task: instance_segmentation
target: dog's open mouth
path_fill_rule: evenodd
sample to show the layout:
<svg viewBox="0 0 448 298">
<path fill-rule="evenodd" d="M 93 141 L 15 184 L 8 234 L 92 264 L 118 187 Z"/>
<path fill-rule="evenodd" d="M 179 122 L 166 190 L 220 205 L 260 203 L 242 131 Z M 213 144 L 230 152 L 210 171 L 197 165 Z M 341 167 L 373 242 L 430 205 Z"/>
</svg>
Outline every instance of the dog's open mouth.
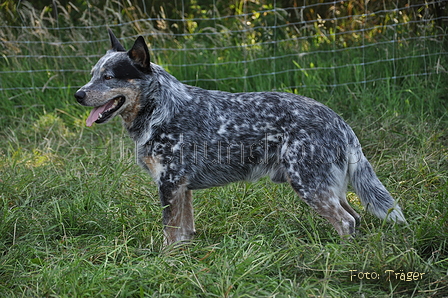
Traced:
<svg viewBox="0 0 448 298">
<path fill-rule="evenodd" d="M 92 126 L 94 122 L 98 123 L 102 123 L 108 120 L 117 110 L 121 108 L 125 101 L 125 97 L 123 96 L 117 96 L 103 105 L 99 107 L 95 107 L 91 112 L 86 122 L 87 127 L 88 126 Z"/>
</svg>

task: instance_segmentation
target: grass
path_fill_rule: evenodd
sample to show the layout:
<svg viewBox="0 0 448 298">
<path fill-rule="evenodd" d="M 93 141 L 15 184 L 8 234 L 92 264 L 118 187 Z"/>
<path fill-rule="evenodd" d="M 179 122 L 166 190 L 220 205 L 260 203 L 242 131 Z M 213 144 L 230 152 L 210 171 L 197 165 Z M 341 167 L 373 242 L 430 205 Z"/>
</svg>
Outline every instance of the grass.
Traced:
<svg viewBox="0 0 448 298">
<path fill-rule="evenodd" d="M 153 58 L 182 80 L 237 77 L 227 81 L 201 80 L 189 83 L 206 88 L 239 91 L 280 89 L 311 96 L 330 106 L 345 118 L 355 130 L 380 179 L 399 201 L 409 222 L 409 226 L 394 226 L 365 213 L 354 193 L 349 191 L 348 200 L 363 217 L 358 236 L 351 242 L 342 243 L 330 224 L 311 211 L 286 184 L 273 184 L 267 178 L 255 183 L 240 183 L 194 192 L 197 236 L 191 244 L 178 248 L 163 248 L 161 213 L 155 183 L 135 164 L 134 147 L 117 118 L 107 125 L 87 128 L 84 121 L 90 111 L 74 103 L 72 86 L 83 85 L 88 79 L 88 70 L 108 45 L 102 31 L 95 38 L 105 40 L 93 45 L 71 44 L 40 49 L 24 46 L 22 54 L 33 55 L 42 50 L 54 56 L 68 55 L 73 58 L 5 58 L 0 70 L 17 72 L 2 73 L 0 115 L 0 297 L 273 297 L 448 297 L 448 215 L 446 205 L 448 197 L 448 120 L 446 106 L 446 72 L 425 76 L 406 76 L 439 64 L 446 69 L 446 57 L 436 55 L 406 60 L 408 68 L 386 61 L 358 66 L 353 61 L 375 61 L 393 50 L 398 57 L 412 56 L 409 51 L 422 51 L 418 42 L 394 48 L 387 46 L 341 51 L 329 60 L 326 53 L 316 52 L 302 56 L 287 57 L 298 45 L 281 43 L 275 52 L 281 57 L 274 62 L 264 59 L 266 69 L 292 70 L 275 76 L 262 75 L 258 63 L 228 63 L 246 55 L 248 60 L 268 57 L 272 49 L 254 47 L 244 52 L 239 48 L 178 54 L 167 50 L 155 53 Z M 31 73 L 21 71 L 46 68 L 75 69 L 80 71 Z M 424 51 L 430 53 L 439 51 L 440 43 L 427 41 Z M 79 40 L 84 32 L 74 30 L 67 39 Z M 16 86 L 55 87 L 49 88 L 9 90 Z M 425 273 L 415 280 L 403 273 L 409 272 Z M 193 47 L 195 42 L 186 40 L 185 48 Z M 177 67 L 184 63 L 199 64 L 192 67 Z M 91 57 L 75 58 L 77 54 Z"/>
</svg>

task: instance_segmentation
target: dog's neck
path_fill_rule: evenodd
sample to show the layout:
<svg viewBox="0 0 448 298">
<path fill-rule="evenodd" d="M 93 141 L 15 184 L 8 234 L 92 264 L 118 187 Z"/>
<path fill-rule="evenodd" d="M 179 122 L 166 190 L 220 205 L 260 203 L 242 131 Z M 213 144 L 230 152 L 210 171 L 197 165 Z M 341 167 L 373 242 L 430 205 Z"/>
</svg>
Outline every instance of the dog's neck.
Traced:
<svg viewBox="0 0 448 298">
<path fill-rule="evenodd" d="M 149 75 L 146 86 L 141 86 L 144 91 L 139 94 L 138 100 L 133 103 L 126 108 L 121 115 L 125 126 L 133 140 L 138 144 L 142 145 L 152 140 L 163 128 L 163 126 L 170 122 L 177 114 L 182 112 L 183 107 L 185 107 L 192 98 L 188 90 L 188 86 L 180 82 L 173 76 L 168 73 L 161 67 L 155 64 L 151 63 L 151 67 L 153 72 Z"/>
</svg>

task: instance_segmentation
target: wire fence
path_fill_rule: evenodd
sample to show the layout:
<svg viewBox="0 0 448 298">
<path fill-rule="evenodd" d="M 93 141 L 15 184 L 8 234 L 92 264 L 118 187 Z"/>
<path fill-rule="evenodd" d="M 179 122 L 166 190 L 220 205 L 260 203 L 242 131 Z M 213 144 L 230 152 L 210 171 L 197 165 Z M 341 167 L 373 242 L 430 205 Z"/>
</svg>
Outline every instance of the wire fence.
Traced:
<svg viewBox="0 0 448 298">
<path fill-rule="evenodd" d="M 118 12 L 91 7 L 84 15 L 85 20 L 76 23 L 68 20 L 63 11 L 56 16 L 49 16 L 30 7 L 24 7 L 19 16 L 22 25 L 11 25 L 6 22 L 0 23 L 0 62 L 0 92 L 57 89 L 77 89 L 89 74 L 91 66 L 105 53 L 109 43 L 106 29 L 110 27 L 128 48 L 138 35 L 143 35 L 149 43 L 153 59 L 185 83 L 206 87 L 243 91 L 253 90 L 264 86 L 263 90 L 294 90 L 300 88 L 318 88 L 331 89 L 347 86 L 364 86 L 385 81 L 399 84 L 404 79 L 446 75 L 447 69 L 447 42 L 446 27 L 448 15 L 434 12 L 438 10 L 446 11 L 444 1 L 429 1 L 419 4 L 391 1 L 388 7 L 369 6 L 369 1 L 348 1 L 361 3 L 356 14 L 351 13 L 346 1 L 332 1 L 307 5 L 307 1 L 294 7 L 277 7 L 276 3 L 258 10 L 252 10 L 244 1 L 239 13 L 221 16 L 215 9 L 200 17 L 167 18 L 162 16 L 135 18 L 128 20 Z M 318 12 L 326 10 L 326 17 L 322 18 Z M 73 78 L 82 74 L 82 80 Z"/>
</svg>

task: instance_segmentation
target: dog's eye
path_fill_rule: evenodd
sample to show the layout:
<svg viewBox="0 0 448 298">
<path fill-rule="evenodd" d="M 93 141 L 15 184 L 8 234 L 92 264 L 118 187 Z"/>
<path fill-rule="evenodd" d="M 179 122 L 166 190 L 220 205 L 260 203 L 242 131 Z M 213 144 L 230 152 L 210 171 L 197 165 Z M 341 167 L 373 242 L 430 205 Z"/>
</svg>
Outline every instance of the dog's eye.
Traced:
<svg viewBox="0 0 448 298">
<path fill-rule="evenodd" d="M 113 76 L 107 75 L 105 75 L 104 78 L 105 80 L 109 80 L 113 78 Z"/>
</svg>

